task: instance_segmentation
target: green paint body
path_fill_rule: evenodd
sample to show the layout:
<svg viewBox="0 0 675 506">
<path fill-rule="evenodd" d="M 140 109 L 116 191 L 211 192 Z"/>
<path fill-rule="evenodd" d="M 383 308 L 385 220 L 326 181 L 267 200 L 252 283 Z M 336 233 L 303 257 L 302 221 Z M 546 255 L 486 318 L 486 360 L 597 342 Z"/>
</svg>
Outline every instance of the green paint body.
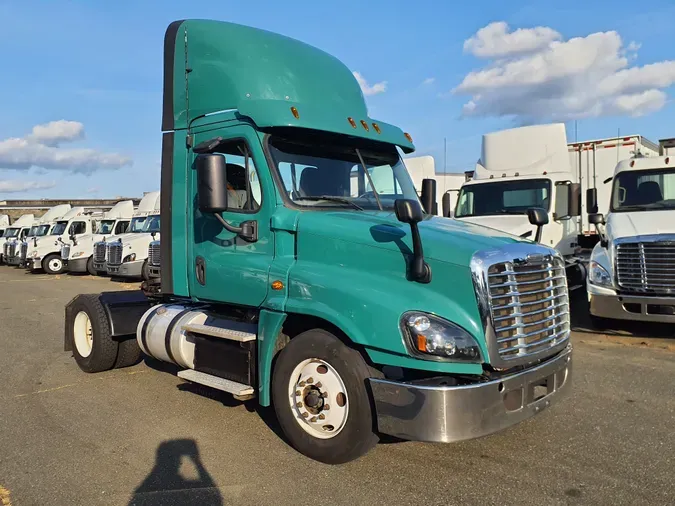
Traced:
<svg viewBox="0 0 675 506">
<path fill-rule="evenodd" d="M 275 182 L 264 148 L 266 134 L 279 126 L 325 131 L 398 146 L 406 152 L 415 149 L 399 128 L 368 118 L 363 95 L 351 72 L 334 57 L 303 43 L 274 34 L 237 25 L 207 21 L 184 21 L 178 28 L 173 56 L 172 132 L 175 137 L 172 166 L 171 243 L 173 294 L 194 299 L 260 308 L 258 351 L 259 403 L 269 406 L 271 371 L 275 343 L 288 314 L 317 316 L 338 328 L 376 364 L 437 372 L 441 374 L 481 374 L 488 355 L 469 266 L 473 253 L 520 240 L 490 229 L 444 218 L 428 217 L 419 224 L 425 255 L 432 272 L 432 282 L 423 285 L 406 279 L 406 267 L 412 252 L 411 230 L 390 212 L 347 210 L 303 210 L 287 207 Z M 185 145 L 190 134 L 192 145 L 217 137 L 244 139 L 249 146 L 260 180 L 263 198 L 259 209 L 253 214 L 226 212 L 221 216 L 235 226 L 245 219 L 258 221 L 259 241 L 245 244 L 211 218 L 202 216 L 196 208 L 196 176 L 192 166 L 196 155 Z M 436 314 L 466 329 L 479 343 L 483 357 L 479 364 L 426 360 L 411 356 L 405 346 L 399 324 L 403 312 L 415 310 Z M 198 255 L 207 259 L 206 285 L 197 283 L 193 266 Z M 361 127 L 360 120 L 378 124 L 381 133 Z M 282 280 L 283 290 L 272 290 L 271 283 Z M 294 118 L 290 107 L 297 107 L 299 119 Z M 353 129 L 348 118 L 353 117 L 358 127 Z"/>
</svg>

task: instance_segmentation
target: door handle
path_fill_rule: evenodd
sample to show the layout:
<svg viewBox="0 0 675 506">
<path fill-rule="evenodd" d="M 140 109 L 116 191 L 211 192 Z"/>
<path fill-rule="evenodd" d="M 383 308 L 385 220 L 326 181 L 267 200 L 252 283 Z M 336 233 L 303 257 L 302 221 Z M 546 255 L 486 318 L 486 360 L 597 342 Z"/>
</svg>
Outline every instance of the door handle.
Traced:
<svg viewBox="0 0 675 506">
<path fill-rule="evenodd" d="M 196 259 L 195 270 L 198 283 L 204 286 L 206 282 L 206 262 L 204 258 L 199 255 Z"/>
</svg>

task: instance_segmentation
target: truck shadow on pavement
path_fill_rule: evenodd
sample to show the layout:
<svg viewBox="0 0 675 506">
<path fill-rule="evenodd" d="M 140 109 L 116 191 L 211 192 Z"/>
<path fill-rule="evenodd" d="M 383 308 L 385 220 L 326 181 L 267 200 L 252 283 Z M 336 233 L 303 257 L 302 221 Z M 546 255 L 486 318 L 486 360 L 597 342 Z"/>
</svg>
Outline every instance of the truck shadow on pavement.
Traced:
<svg viewBox="0 0 675 506">
<path fill-rule="evenodd" d="M 129 506 L 154 506 L 165 505 L 180 506 L 185 505 L 218 506 L 223 504 L 223 500 L 219 490 L 213 479 L 204 466 L 201 460 L 197 444 L 193 439 L 176 439 L 162 442 L 157 449 L 155 465 L 149 474 L 135 490 L 129 502 Z"/>
</svg>

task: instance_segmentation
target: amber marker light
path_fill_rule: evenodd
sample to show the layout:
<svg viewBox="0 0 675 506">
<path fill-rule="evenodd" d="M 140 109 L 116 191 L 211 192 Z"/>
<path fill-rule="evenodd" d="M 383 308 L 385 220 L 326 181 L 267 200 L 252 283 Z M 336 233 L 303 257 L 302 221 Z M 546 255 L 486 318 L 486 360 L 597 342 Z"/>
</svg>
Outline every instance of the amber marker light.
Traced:
<svg viewBox="0 0 675 506">
<path fill-rule="evenodd" d="M 381 130 L 378 124 L 374 122 L 373 121 L 372 125 L 376 133 L 380 134 L 381 132 Z"/>
<path fill-rule="evenodd" d="M 296 107 L 293 106 L 290 108 L 293 115 L 296 119 L 299 119 L 299 113 Z"/>
<path fill-rule="evenodd" d="M 284 286 L 283 282 L 279 280 L 275 280 L 271 285 L 272 289 L 276 291 L 282 290 L 284 287 Z"/>
<path fill-rule="evenodd" d="M 412 143 L 413 141 L 413 140 L 410 134 L 406 132 L 405 134 L 404 132 L 404 134 L 408 141 Z"/>
<path fill-rule="evenodd" d="M 349 117 L 347 118 L 351 126 L 356 129 L 357 127 L 356 123 L 352 117 Z"/>
<path fill-rule="evenodd" d="M 360 122 L 363 127 L 366 131 L 369 131 L 369 127 L 366 121 L 365 120 L 361 120 Z"/>
</svg>

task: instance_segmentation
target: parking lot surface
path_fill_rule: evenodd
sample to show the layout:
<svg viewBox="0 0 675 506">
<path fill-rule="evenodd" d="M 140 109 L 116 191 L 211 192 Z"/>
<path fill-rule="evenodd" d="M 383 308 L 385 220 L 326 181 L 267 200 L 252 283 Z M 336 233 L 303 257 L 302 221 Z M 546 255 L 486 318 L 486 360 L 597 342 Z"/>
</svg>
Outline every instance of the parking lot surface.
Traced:
<svg viewBox="0 0 675 506">
<path fill-rule="evenodd" d="M 123 285 L 104 278 L 33 275 L 6 266 L 0 267 L 0 505 L 194 505 L 244 504 L 257 505 L 412 504 L 496 504 L 541 505 L 594 504 L 675 504 L 675 342 L 664 328 L 638 337 L 573 332 L 575 350 L 573 384 L 570 397 L 538 416 L 511 429 L 486 438 L 454 444 L 384 443 L 359 460 L 336 468 L 311 461 L 291 449 L 280 436 L 271 412 L 236 402 L 230 396 L 182 382 L 171 368 L 149 361 L 130 368 L 92 375 L 82 373 L 63 347 L 64 306 L 75 294 L 135 288 L 134 284 Z"/>
</svg>

